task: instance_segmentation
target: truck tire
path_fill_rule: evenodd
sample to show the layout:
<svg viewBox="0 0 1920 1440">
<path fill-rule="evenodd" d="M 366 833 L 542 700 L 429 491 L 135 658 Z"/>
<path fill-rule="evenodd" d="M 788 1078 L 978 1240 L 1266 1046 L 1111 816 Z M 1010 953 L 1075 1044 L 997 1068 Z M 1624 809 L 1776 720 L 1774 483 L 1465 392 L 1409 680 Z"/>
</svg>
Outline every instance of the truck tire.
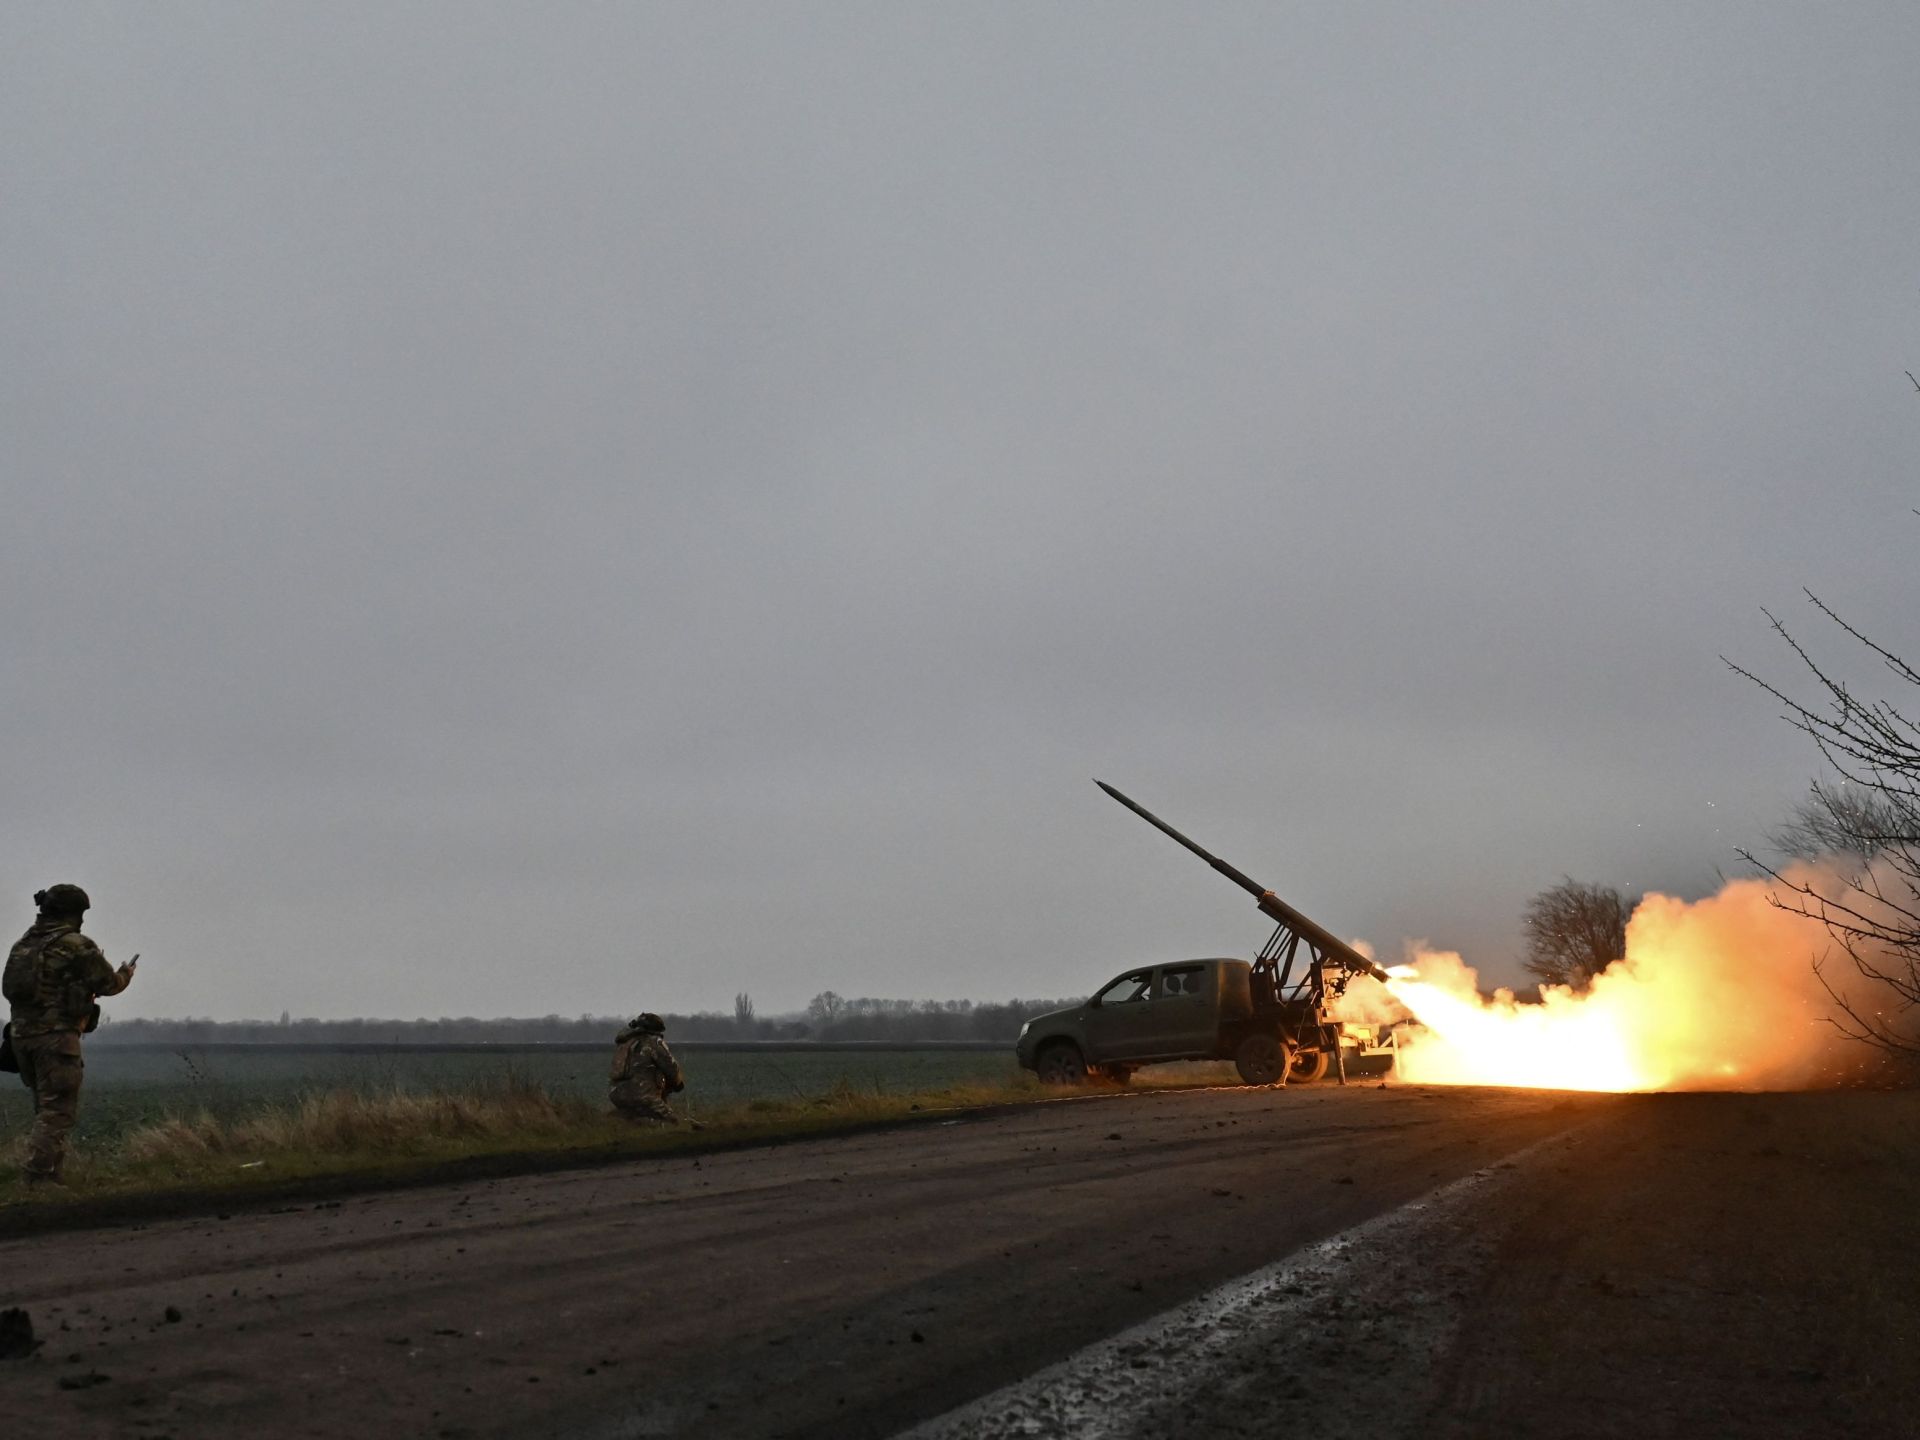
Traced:
<svg viewBox="0 0 1920 1440">
<path fill-rule="evenodd" d="M 1042 1085 L 1061 1087 L 1085 1084 L 1088 1077 L 1088 1068 L 1078 1047 L 1071 1042 L 1062 1040 L 1051 1042 L 1043 1046 L 1036 1057 L 1035 1071 Z"/>
<path fill-rule="evenodd" d="M 1236 1069 L 1244 1083 L 1253 1086 L 1271 1085 L 1282 1081 L 1293 1062 L 1292 1050 L 1281 1040 L 1272 1034 L 1254 1034 L 1242 1041 L 1235 1054 Z"/>
<path fill-rule="evenodd" d="M 1289 1073 L 1289 1083 L 1311 1083 L 1324 1079 L 1329 1072 L 1332 1063 L 1330 1055 L 1325 1050 L 1307 1051 L 1303 1050 L 1295 1053 Z"/>
</svg>

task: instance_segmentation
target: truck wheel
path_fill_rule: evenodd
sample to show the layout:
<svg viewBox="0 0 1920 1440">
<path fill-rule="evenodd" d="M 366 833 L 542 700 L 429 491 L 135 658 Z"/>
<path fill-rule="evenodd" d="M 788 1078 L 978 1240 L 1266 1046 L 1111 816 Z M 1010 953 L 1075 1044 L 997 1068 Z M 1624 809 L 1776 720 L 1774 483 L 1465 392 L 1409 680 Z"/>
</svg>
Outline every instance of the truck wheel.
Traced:
<svg viewBox="0 0 1920 1440">
<path fill-rule="evenodd" d="M 1293 1058 L 1288 1047 L 1277 1037 L 1269 1034 L 1257 1034 L 1248 1037 L 1240 1044 L 1235 1056 L 1235 1066 L 1244 1083 L 1255 1086 L 1271 1085 L 1281 1080 L 1288 1070 Z"/>
<path fill-rule="evenodd" d="M 1088 1068 L 1079 1049 L 1072 1042 L 1058 1041 L 1045 1045 L 1036 1058 L 1036 1073 L 1041 1083 L 1050 1086 L 1071 1086 L 1084 1084 L 1088 1076 Z"/>
<path fill-rule="evenodd" d="M 1331 1067 L 1331 1057 L 1325 1050 L 1296 1052 L 1289 1074 L 1289 1083 L 1311 1083 L 1324 1079 Z"/>
</svg>

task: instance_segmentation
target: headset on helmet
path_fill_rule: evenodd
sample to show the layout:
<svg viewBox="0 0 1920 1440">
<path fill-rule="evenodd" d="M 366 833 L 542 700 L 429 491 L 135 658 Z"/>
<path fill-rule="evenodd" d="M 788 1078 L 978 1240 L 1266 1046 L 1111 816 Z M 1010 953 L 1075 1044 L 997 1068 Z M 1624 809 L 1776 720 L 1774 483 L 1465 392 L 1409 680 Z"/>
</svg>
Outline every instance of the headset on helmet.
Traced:
<svg viewBox="0 0 1920 1440">
<path fill-rule="evenodd" d="M 60 883 L 35 893 L 33 900 L 43 913 L 67 915 L 80 915 L 90 908 L 90 898 L 82 888 L 74 884 Z"/>
</svg>

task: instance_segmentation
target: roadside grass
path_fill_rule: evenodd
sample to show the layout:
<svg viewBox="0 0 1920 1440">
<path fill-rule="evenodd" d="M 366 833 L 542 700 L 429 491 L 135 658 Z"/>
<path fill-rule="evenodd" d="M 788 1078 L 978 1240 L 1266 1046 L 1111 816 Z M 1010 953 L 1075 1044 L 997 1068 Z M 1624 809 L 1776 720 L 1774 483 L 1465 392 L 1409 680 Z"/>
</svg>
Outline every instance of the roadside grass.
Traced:
<svg viewBox="0 0 1920 1440">
<path fill-rule="evenodd" d="M 226 1197 L 239 1201 L 383 1188 L 483 1171 L 492 1174 L 596 1164 L 650 1155 L 734 1148 L 985 1108 L 1066 1098 L 1020 1070 L 896 1090 L 878 1077 L 838 1077 L 809 1091 L 796 1075 L 780 1074 L 786 1093 L 749 1095 L 714 1102 L 673 1096 L 675 1111 L 700 1121 L 701 1128 L 634 1125 L 611 1112 L 603 1098 L 554 1078 L 511 1068 L 431 1084 L 390 1073 L 250 1095 L 240 1085 L 203 1086 L 203 1100 L 176 1090 L 103 1135 L 83 1132 L 69 1155 L 65 1187 L 27 1189 L 20 1176 L 27 1127 L 21 1125 L 0 1149 L 0 1226 L 28 1230 L 65 1212 L 138 1210 L 147 1201 L 173 1211 Z M 1182 1064 L 1157 1067 L 1134 1077 L 1134 1090 L 1235 1083 L 1230 1065 Z"/>
<path fill-rule="evenodd" d="M 7 1174 L 0 1175 L 0 1204 L 13 1212 L 57 1208 L 93 1199 L 188 1192 L 237 1195 L 311 1181 L 365 1177 L 370 1183 L 419 1177 L 452 1162 L 525 1157 L 529 1166 L 735 1146 L 835 1131 L 922 1114 L 1037 1101 L 1049 1095 L 1030 1076 L 999 1084 L 959 1084 L 907 1093 L 862 1089 L 842 1079 L 819 1094 L 744 1100 L 698 1110 L 702 1128 L 633 1125 L 583 1096 L 560 1093 L 539 1081 L 510 1076 L 429 1091 L 383 1086 L 339 1086 L 226 1114 L 186 1108 L 130 1130 L 115 1141 L 71 1153 L 64 1188 L 27 1190 L 17 1173 L 25 1135 L 14 1137 Z"/>
<path fill-rule="evenodd" d="M 539 1082 L 556 1096 L 575 1096 L 603 1108 L 607 1089 L 607 1055 L 504 1046 L 482 1053 L 444 1053 L 400 1047 L 352 1053 L 268 1048 L 243 1052 L 102 1045 L 91 1047 L 75 1142 L 80 1154 L 104 1154 L 135 1130 L 202 1111 L 223 1119 L 237 1119 L 269 1105 L 290 1106 L 320 1090 L 462 1091 L 510 1076 Z M 1009 1053 L 863 1052 L 815 1053 L 778 1051 L 771 1053 L 694 1052 L 686 1056 L 690 1089 L 674 1103 L 690 1102 L 696 1114 L 761 1097 L 813 1098 L 843 1080 L 855 1088 L 899 1093 L 1014 1081 L 1021 1073 Z M 31 1124 L 31 1094 L 0 1076 L 0 1146 Z"/>
</svg>

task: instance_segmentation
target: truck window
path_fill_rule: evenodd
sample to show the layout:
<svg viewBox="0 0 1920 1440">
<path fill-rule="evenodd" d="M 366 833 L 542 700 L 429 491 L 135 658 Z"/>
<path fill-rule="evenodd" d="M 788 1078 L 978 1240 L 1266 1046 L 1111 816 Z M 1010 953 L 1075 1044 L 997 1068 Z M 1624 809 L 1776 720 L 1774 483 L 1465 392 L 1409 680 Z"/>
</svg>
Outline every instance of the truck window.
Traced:
<svg viewBox="0 0 1920 1440">
<path fill-rule="evenodd" d="M 1202 967 L 1196 966 L 1162 969 L 1160 984 L 1156 993 L 1162 997 L 1171 998 L 1187 995 L 1197 996 L 1202 993 L 1203 984 L 1201 976 Z"/>
<path fill-rule="evenodd" d="M 1128 1003 L 1144 999 L 1150 992 L 1152 975 L 1150 971 L 1143 971 L 1123 977 L 1107 987 L 1094 998 L 1102 1006 Z"/>
</svg>

